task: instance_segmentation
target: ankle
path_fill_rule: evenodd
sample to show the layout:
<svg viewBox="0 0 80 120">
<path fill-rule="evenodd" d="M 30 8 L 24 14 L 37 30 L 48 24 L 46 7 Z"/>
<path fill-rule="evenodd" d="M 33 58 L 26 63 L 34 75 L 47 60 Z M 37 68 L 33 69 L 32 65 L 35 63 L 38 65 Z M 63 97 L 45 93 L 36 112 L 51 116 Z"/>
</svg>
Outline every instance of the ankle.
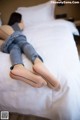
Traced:
<svg viewBox="0 0 80 120">
<path fill-rule="evenodd" d="M 37 57 L 34 62 L 34 64 L 38 63 L 42 63 L 42 61 Z"/>
<path fill-rule="evenodd" d="M 17 68 L 21 68 L 25 67 L 21 64 L 17 64 L 13 66 L 15 67 L 12 69 Z"/>
</svg>

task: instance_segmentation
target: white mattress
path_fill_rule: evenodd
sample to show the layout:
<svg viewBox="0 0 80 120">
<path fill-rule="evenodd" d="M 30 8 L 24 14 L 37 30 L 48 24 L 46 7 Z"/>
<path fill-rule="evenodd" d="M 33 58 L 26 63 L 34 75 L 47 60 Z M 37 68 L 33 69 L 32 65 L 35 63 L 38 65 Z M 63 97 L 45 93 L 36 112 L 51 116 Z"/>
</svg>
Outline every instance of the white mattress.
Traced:
<svg viewBox="0 0 80 120">
<path fill-rule="evenodd" d="M 0 60 L 1 64 L 0 69 L 0 110 L 7 110 L 11 112 L 15 112 L 25 114 L 30 114 L 44 117 L 57 120 L 79 120 L 80 118 L 80 93 L 79 95 L 80 87 L 80 64 L 77 49 L 75 42 L 73 38 L 73 34 L 78 34 L 78 32 L 73 23 L 68 22 L 64 20 L 56 20 L 45 23 L 37 24 L 30 26 L 26 26 L 23 32 L 27 37 L 28 42 L 30 42 L 42 57 L 44 61 L 44 63 L 48 68 L 60 81 L 62 85 L 62 89 L 58 92 L 55 91 L 51 89 L 46 86 L 41 88 L 34 88 L 20 81 L 14 80 L 9 76 L 10 68 L 11 64 L 9 56 L 9 54 L 7 54 L 0 52 Z M 24 56 L 26 55 L 22 55 L 25 66 L 26 67 L 31 70 L 32 68 L 32 63 Z"/>
</svg>

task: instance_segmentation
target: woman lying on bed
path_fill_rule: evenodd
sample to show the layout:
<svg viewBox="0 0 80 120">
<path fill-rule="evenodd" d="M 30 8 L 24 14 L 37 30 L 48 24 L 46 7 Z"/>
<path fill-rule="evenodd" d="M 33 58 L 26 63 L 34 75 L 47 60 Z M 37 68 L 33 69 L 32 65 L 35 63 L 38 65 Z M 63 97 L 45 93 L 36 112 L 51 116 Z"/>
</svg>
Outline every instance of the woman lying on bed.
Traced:
<svg viewBox="0 0 80 120">
<path fill-rule="evenodd" d="M 58 80 L 53 76 L 45 66 L 41 57 L 35 50 L 31 44 L 27 42 L 27 40 L 25 36 L 23 35 L 21 31 L 24 29 L 24 23 L 23 23 L 21 14 L 20 14 L 16 12 L 12 13 L 9 20 L 8 25 L 4 25 L 0 27 L 0 37 L 1 37 L 5 40 L 6 40 L 1 46 L 1 51 L 5 53 L 9 53 L 10 54 L 10 58 L 12 63 L 12 65 L 10 73 L 10 77 L 14 79 L 23 81 L 27 83 L 28 84 L 29 84 L 34 87 L 41 87 L 47 85 L 51 88 L 57 90 L 61 89 L 60 88 L 60 84 Z M 33 64 L 33 72 L 32 72 L 25 68 L 22 60 L 22 53 L 24 53 Z"/>
</svg>

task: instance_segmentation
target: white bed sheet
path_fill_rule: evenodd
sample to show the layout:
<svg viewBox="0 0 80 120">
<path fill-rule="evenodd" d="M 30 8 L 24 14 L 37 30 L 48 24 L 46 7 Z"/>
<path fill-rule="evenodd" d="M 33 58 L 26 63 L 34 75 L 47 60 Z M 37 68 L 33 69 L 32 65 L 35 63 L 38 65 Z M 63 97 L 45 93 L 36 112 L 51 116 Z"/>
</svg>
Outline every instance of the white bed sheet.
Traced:
<svg viewBox="0 0 80 120">
<path fill-rule="evenodd" d="M 24 31 L 23 32 L 27 37 L 28 41 L 33 45 L 38 52 L 43 58 L 44 59 L 44 63 L 53 74 L 59 79 L 63 86 L 61 90 L 62 91 L 56 92 L 46 86 L 42 88 L 34 88 L 20 81 L 15 80 L 11 79 L 9 75 L 11 63 L 10 60 L 9 55 L 4 53 L 0 52 L 0 60 L 1 64 L 0 69 L 0 110 L 7 110 L 11 112 L 15 112 L 25 114 L 30 114 L 44 117 L 57 120 L 80 120 L 80 93 L 79 95 L 80 87 L 80 64 L 77 50 L 75 42 L 72 34 L 78 34 L 77 30 L 73 24 L 64 20 L 53 20 L 55 21 L 44 23 L 38 24 L 30 26 L 26 26 Z M 31 70 L 32 68 L 32 63 L 24 56 L 26 55 L 22 55 L 25 66 L 26 67 Z"/>
</svg>

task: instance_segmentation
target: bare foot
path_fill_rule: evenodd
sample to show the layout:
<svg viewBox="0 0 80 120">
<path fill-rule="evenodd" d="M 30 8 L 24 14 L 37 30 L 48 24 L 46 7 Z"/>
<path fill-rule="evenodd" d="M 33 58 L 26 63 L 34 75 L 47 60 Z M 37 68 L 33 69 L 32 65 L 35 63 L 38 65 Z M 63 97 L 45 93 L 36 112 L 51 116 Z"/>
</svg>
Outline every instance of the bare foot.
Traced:
<svg viewBox="0 0 80 120">
<path fill-rule="evenodd" d="M 42 77 L 31 72 L 22 66 L 15 65 L 13 69 L 13 70 L 10 71 L 10 77 L 17 80 L 20 80 L 32 86 L 37 88 L 47 85 L 47 83 Z"/>
<path fill-rule="evenodd" d="M 37 63 L 33 65 L 33 70 L 40 75 L 47 81 L 47 85 L 51 88 L 55 90 L 59 90 L 60 88 L 60 84 L 58 80 L 56 80 L 56 79 L 49 71 L 45 66 L 43 63 Z"/>
</svg>

